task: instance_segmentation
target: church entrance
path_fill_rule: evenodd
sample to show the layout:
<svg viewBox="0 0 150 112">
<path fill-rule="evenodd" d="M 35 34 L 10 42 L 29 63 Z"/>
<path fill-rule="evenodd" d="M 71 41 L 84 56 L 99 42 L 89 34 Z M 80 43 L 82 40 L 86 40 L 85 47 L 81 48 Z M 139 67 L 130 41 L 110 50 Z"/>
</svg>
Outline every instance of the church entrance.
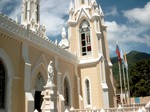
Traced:
<svg viewBox="0 0 150 112">
<path fill-rule="evenodd" d="M 43 90 L 43 88 L 45 85 L 44 80 L 42 76 L 41 72 L 39 72 L 36 79 L 35 89 L 34 100 L 34 109 L 37 109 L 39 111 L 37 112 L 41 112 L 41 108 L 43 100 L 43 96 L 41 94 Z"/>
<path fill-rule="evenodd" d="M 37 111 L 40 112 L 41 112 L 41 107 L 43 100 L 43 96 L 41 95 L 41 91 L 35 91 L 34 100 L 35 103 L 34 104 L 35 109 L 39 110 Z"/>
</svg>

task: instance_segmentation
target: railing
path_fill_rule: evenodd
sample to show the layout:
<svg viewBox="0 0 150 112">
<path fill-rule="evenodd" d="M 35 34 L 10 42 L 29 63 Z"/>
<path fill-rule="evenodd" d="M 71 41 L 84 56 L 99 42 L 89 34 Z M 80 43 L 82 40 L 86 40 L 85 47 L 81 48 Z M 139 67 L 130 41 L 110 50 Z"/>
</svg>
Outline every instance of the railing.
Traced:
<svg viewBox="0 0 150 112">
<path fill-rule="evenodd" d="M 72 109 L 69 111 L 68 112 L 150 112 L 150 108 L 140 107 L 123 107 L 121 108 L 116 108 L 102 109 Z M 67 109 L 66 111 L 67 112 Z"/>
<path fill-rule="evenodd" d="M 126 105 L 122 105 L 122 107 L 143 107 L 147 104 L 145 103 L 132 103 L 134 104 Z"/>
<path fill-rule="evenodd" d="M 131 107 L 127 107 L 127 104 L 125 108 L 125 104 L 124 106 L 123 104 L 124 107 L 121 107 L 121 105 L 118 106 L 118 108 L 114 108 L 102 109 L 95 109 L 97 108 L 89 109 L 76 109 L 72 108 L 68 111 L 67 109 L 66 112 L 150 112 L 150 101 L 146 104 L 134 104 L 129 106 Z"/>
</svg>

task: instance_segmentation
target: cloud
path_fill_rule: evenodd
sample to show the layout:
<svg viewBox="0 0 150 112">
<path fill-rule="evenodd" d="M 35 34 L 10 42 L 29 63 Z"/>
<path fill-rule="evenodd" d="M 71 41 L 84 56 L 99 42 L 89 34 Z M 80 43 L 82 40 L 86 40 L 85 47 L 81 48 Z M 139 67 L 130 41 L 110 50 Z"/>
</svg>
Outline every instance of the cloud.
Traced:
<svg viewBox="0 0 150 112">
<path fill-rule="evenodd" d="M 117 8 L 114 6 L 112 7 L 111 7 L 107 10 L 110 10 L 106 12 L 105 15 L 106 16 L 117 16 L 118 14 Z"/>
<path fill-rule="evenodd" d="M 134 22 L 138 22 L 144 25 L 146 25 L 150 26 L 150 2 L 148 2 L 145 6 L 144 8 L 135 8 L 130 10 L 124 11 L 124 16 L 128 18 L 129 21 Z"/>
<path fill-rule="evenodd" d="M 0 12 L 2 12 L 9 16 L 10 18 L 15 19 L 16 19 L 16 17 L 20 18 L 21 14 L 21 1 L 19 0 L 2 0 L 0 1 L 1 7 L 0 8 Z"/>
<path fill-rule="evenodd" d="M 20 22 L 21 18 L 21 9 L 20 5 L 16 5 L 15 7 L 16 7 L 13 12 L 10 13 L 9 16 L 10 17 L 14 19 L 17 19 L 15 18 L 19 19 Z"/>
<path fill-rule="evenodd" d="M 134 49 L 132 48 L 135 48 L 137 44 L 140 45 L 140 44 L 144 44 L 150 47 L 150 35 L 144 32 L 146 32 L 150 30 L 148 27 L 142 26 L 139 24 L 129 25 L 131 24 L 116 24 L 118 23 L 115 21 L 110 22 L 108 21 L 105 22 L 107 26 L 107 36 L 109 44 L 109 48 L 111 53 L 114 52 L 115 48 L 116 41 L 120 41 L 119 42 L 124 49 L 125 47 L 125 50 L 130 51 Z"/>
<path fill-rule="evenodd" d="M 47 31 L 47 36 L 48 34 L 49 38 L 53 38 L 61 33 L 61 28 L 62 30 L 63 25 L 65 25 L 67 21 L 65 17 L 64 19 L 64 16 L 69 14 L 69 8 L 70 0 L 46 0 L 46 3 L 45 0 L 41 0 L 41 13 L 40 11 L 41 19 L 41 24 L 45 24 Z"/>
<path fill-rule="evenodd" d="M 115 47 L 116 41 L 120 41 L 119 42 L 122 48 L 128 52 L 134 49 L 136 49 L 141 48 L 138 46 L 146 46 L 147 48 L 150 47 L 150 20 L 149 22 L 150 14 L 150 2 L 149 2 L 142 8 L 135 8 L 128 10 L 127 10 L 123 12 L 125 18 L 126 16 L 127 20 L 128 21 L 124 21 L 124 23 L 119 23 L 119 24 L 115 21 L 107 21 L 105 22 L 107 26 L 107 36 L 109 44 L 110 54 L 113 54 L 114 50 L 115 52 Z"/>
</svg>

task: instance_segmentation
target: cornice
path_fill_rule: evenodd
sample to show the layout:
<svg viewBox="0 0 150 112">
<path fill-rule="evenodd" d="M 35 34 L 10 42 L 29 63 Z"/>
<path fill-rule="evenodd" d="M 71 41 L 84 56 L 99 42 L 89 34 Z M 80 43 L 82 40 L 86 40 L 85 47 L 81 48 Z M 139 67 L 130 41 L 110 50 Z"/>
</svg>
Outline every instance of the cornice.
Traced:
<svg viewBox="0 0 150 112">
<path fill-rule="evenodd" d="M 98 57 L 94 59 L 93 58 L 84 60 L 82 59 L 83 60 L 79 60 L 78 64 L 80 65 L 78 66 L 89 65 L 94 64 L 99 62 L 103 60 L 104 60 L 103 54 L 101 53 L 99 53 Z"/>
<path fill-rule="evenodd" d="M 42 36 L 37 33 L 34 32 L 30 30 L 24 26 L 12 19 L 1 13 L 0 14 L 0 30 L 4 32 L 8 35 L 12 37 L 10 38 L 16 39 L 18 41 L 25 42 L 29 44 L 31 46 L 33 46 L 37 48 L 46 51 L 44 52 L 52 53 L 56 55 L 61 58 L 61 57 L 66 60 L 70 60 L 68 61 L 71 62 L 76 63 L 78 60 L 76 56 L 68 51 L 67 51 L 63 49 L 59 46 L 55 45 L 55 43 L 53 42 L 42 38 Z"/>
</svg>

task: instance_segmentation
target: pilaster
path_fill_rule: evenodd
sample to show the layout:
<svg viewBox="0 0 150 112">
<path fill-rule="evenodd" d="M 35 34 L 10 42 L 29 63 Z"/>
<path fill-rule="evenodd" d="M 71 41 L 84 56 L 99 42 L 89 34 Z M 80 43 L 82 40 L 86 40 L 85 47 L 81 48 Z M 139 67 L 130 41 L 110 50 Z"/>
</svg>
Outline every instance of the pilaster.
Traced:
<svg viewBox="0 0 150 112">
<path fill-rule="evenodd" d="M 30 75 L 31 77 L 30 71 L 31 73 L 31 64 L 29 58 L 29 51 L 28 53 L 29 47 L 27 43 L 23 43 L 22 46 L 22 54 L 25 64 L 24 62 L 25 66 L 24 64 L 25 68 L 24 69 L 24 90 L 27 92 L 29 92 L 31 88 L 31 79 Z"/>
</svg>

